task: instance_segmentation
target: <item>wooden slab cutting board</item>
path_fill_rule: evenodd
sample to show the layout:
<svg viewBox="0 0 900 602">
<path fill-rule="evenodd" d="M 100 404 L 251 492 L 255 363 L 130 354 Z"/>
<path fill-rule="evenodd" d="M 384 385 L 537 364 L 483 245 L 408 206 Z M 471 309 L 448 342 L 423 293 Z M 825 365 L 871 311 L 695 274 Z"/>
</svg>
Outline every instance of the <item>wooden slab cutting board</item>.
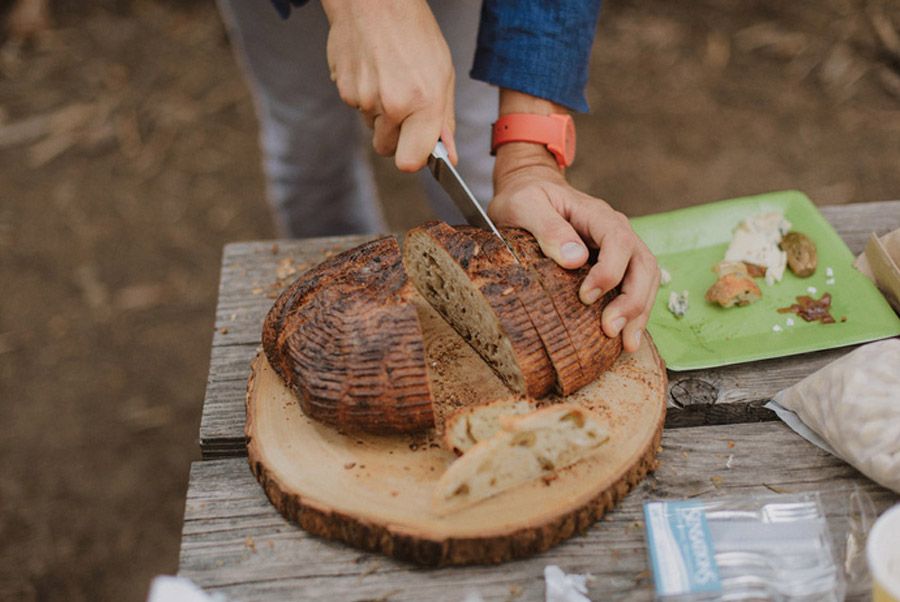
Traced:
<svg viewBox="0 0 900 602">
<path fill-rule="evenodd" d="M 440 447 L 435 431 L 416 436 L 381 437 L 340 432 L 306 417 L 291 393 L 269 366 L 263 353 L 255 358 L 248 387 L 246 431 L 250 466 L 274 506 L 289 519 L 314 534 L 424 565 L 495 563 L 538 553 L 588 528 L 655 467 L 665 414 L 666 372 L 651 339 L 646 335 L 642 346 L 635 354 L 624 354 L 611 369 L 592 384 L 565 399 L 598 412 L 610 421 L 610 439 L 595 456 L 558 472 L 556 478 L 531 482 L 448 516 L 438 517 L 429 506 L 433 485 L 456 456 Z M 506 393 L 503 384 L 461 338 L 435 314 L 422 319 L 436 400 L 438 423 L 448 410 L 481 398 L 486 401 Z"/>
</svg>

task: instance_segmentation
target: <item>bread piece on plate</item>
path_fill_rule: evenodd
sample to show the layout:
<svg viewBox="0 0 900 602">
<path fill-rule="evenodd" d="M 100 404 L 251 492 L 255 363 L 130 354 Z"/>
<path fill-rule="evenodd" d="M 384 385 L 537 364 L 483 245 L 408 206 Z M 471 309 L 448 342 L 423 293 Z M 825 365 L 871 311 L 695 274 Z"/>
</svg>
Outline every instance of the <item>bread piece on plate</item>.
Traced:
<svg viewBox="0 0 900 602">
<path fill-rule="evenodd" d="M 430 222 L 408 232 L 404 244 L 404 262 L 410 278 L 423 296 L 479 354 L 514 392 L 537 398 L 549 394 L 555 383 L 554 370 L 543 343 L 517 292 L 530 286 L 530 277 L 526 270 L 517 264 L 502 242 L 494 237 L 486 241 L 480 241 L 441 222 Z"/>
<path fill-rule="evenodd" d="M 538 273 L 525 265 L 524 273 L 528 276 L 516 278 L 516 292 L 543 343 L 556 375 L 556 390 L 563 395 L 568 395 L 586 384 L 581 368 L 577 352 L 556 308 L 553 301 L 542 284 Z M 491 232 L 470 226 L 455 226 L 457 230 L 471 237 L 485 248 L 497 246 L 499 242 Z M 510 268 L 522 272 L 522 266 L 510 263 Z"/>
<path fill-rule="evenodd" d="M 609 438 L 607 426 L 601 418 L 583 407 L 572 404 L 557 404 L 510 420 L 492 437 L 477 444 L 453 463 L 436 484 L 432 500 L 434 511 L 440 515 L 449 514 L 538 478 L 551 476 L 557 471 L 597 452 Z"/>
<path fill-rule="evenodd" d="M 718 280 L 707 290 L 705 297 L 708 302 L 716 303 L 725 308 L 736 306 L 744 306 L 759 300 L 762 295 L 761 291 L 750 275 L 744 263 L 740 262 L 723 261 L 715 266 L 714 270 L 719 276 Z"/>
<path fill-rule="evenodd" d="M 502 231 L 513 247 L 520 260 L 537 274 L 541 283 L 550 297 L 576 351 L 581 369 L 581 378 L 572 388 L 576 389 L 596 380 L 601 373 L 609 369 L 622 352 L 622 342 L 621 335 L 611 339 L 603 332 L 601 324 L 601 312 L 618 294 L 618 290 L 614 289 L 590 306 L 582 304 L 578 294 L 581 285 L 590 268 L 586 266 L 575 270 L 564 269 L 551 259 L 545 256 L 535 238 L 525 230 L 505 227 Z"/>
<path fill-rule="evenodd" d="M 263 348 L 270 365 L 297 397 L 305 415 L 340 429 L 384 433 L 413 432 L 433 427 L 432 395 L 426 367 L 422 333 L 413 301 L 417 293 L 405 275 L 397 241 L 392 237 L 384 237 L 334 256 L 304 274 L 280 295 L 265 319 L 262 336 Z"/>
<path fill-rule="evenodd" d="M 502 422 L 514 417 L 536 411 L 536 401 L 522 397 L 510 397 L 485 404 L 470 406 L 458 410 L 447 417 L 444 426 L 443 440 L 446 448 L 451 450 L 459 456 L 479 442 L 490 438 L 500 430 Z"/>
</svg>

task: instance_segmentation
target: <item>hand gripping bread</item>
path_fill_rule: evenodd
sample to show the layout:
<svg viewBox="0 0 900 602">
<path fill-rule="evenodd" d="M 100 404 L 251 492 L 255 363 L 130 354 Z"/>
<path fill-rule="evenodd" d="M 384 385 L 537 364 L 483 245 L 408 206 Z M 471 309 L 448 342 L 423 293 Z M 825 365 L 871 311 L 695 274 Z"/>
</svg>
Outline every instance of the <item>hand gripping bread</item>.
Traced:
<svg viewBox="0 0 900 602">
<path fill-rule="evenodd" d="M 262 339 L 264 351 L 272 368 L 295 393 L 305 414 L 315 419 L 339 428 L 379 433 L 397 433 L 423 430 L 433 425 L 432 400 L 425 360 L 422 334 L 413 300 L 417 294 L 404 272 L 397 240 L 385 237 L 336 255 L 306 273 L 281 294 L 265 319 Z"/>
<path fill-rule="evenodd" d="M 535 238 L 525 230 L 514 228 L 504 228 L 503 233 L 507 238 L 521 261 L 538 275 L 538 279 L 551 299 L 577 354 L 581 370 L 581 379 L 570 385 L 571 391 L 580 388 L 594 381 L 603 372 L 609 369 L 622 352 L 621 335 L 611 339 L 603 332 L 601 324 L 601 312 L 618 294 L 616 288 L 591 305 L 583 305 L 577 293 L 590 268 L 586 266 L 575 270 L 564 269 L 551 259 L 545 256 Z"/>
<path fill-rule="evenodd" d="M 596 452 L 608 439 L 607 427 L 600 417 L 586 409 L 572 404 L 559 404 L 501 422 L 501 429 L 492 437 L 477 444 L 454 462 L 438 481 L 431 500 L 436 514 L 445 515 L 543 476 L 547 476 Z"/>
<path fill-rule="evenodd" d="M 404 261 L 408 274 L 422 295 L 482 357 L 514 392 L 539 398 L 550 392 L 555 382 L 555 373 L 544 346 L 518 293 L 534 286 L 530 274 L 517 264 L 503 243 L 492 236 L 487 239 L 476 238 L 440 222 L 431 222 L 408 232 L 404 244 Z"/>
</svg>

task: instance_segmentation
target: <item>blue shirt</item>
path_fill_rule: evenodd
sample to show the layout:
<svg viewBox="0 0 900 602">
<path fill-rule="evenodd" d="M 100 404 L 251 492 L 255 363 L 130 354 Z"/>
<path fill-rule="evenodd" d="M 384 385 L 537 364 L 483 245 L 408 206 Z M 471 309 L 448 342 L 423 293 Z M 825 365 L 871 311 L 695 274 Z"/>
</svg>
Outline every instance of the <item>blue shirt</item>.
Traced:
<svg viewBox="0 0 900 602">
<path fill-rule="evenodd" d="M 499 87 L 507 88 L 543 98 L 577 111 L 586 111 L 588 107 L 584 92 L 588 76 L 589 59 L 601 2 L 597 0 L 483 0 L 477 45 L 471 77 Z M 271 0 L 281 15 L 286 18 L 290 13 L 292 4 L 299 7 L 308 0 Z"/>
</svg>

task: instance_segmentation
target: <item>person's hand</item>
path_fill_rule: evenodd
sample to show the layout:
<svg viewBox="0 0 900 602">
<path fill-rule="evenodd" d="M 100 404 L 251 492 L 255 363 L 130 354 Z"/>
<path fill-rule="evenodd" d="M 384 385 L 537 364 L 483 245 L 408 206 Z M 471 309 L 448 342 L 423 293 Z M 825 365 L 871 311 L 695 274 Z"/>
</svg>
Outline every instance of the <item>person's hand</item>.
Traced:
<svg viewBox="0 0 900 602">
<path fill-rule="evenodd" d="M 607 335 L 613 337 L 622 332 L 625 351 L 637 351 L 653 304 L 659 283 L 659 270 L 654 256 L 631 228 L 627 218 L 604 201 L 578 191 L 569 184 L 552 156 L 543 147 L 528 143 L 509 143 L 498 148 L 494 176 L 495 195 L 488 208 L 489 215 L 497 224 L 521 227 L 531 232 L 536 238 L 544 253 L 563 267 L 573 269 L 584 265 L 588 258 L 588 246 L 599 250 L 598 260 L 585 277 L 579 292 L 582 303 L 593 304 L 605 293 L 621 283 L 621 293 L 602 312 L 602 328 Z"/>
<path fill-rule="evenodd" d="M 373 147 L 382 156 L 394 155 L 397 168 L 412 173 L 424 166 L 439 137 L 443 139 L 454 164 L 457 158 L 454 140 L 454 72 L 448 46 L 425 0 L 384 0 L 377 2 L 350 0 L 322 0 L 330 25 L 327 47 L 327 55 L 332 77 L 344 102 L 361 111 L 373 132 Z"/>
</svg>

